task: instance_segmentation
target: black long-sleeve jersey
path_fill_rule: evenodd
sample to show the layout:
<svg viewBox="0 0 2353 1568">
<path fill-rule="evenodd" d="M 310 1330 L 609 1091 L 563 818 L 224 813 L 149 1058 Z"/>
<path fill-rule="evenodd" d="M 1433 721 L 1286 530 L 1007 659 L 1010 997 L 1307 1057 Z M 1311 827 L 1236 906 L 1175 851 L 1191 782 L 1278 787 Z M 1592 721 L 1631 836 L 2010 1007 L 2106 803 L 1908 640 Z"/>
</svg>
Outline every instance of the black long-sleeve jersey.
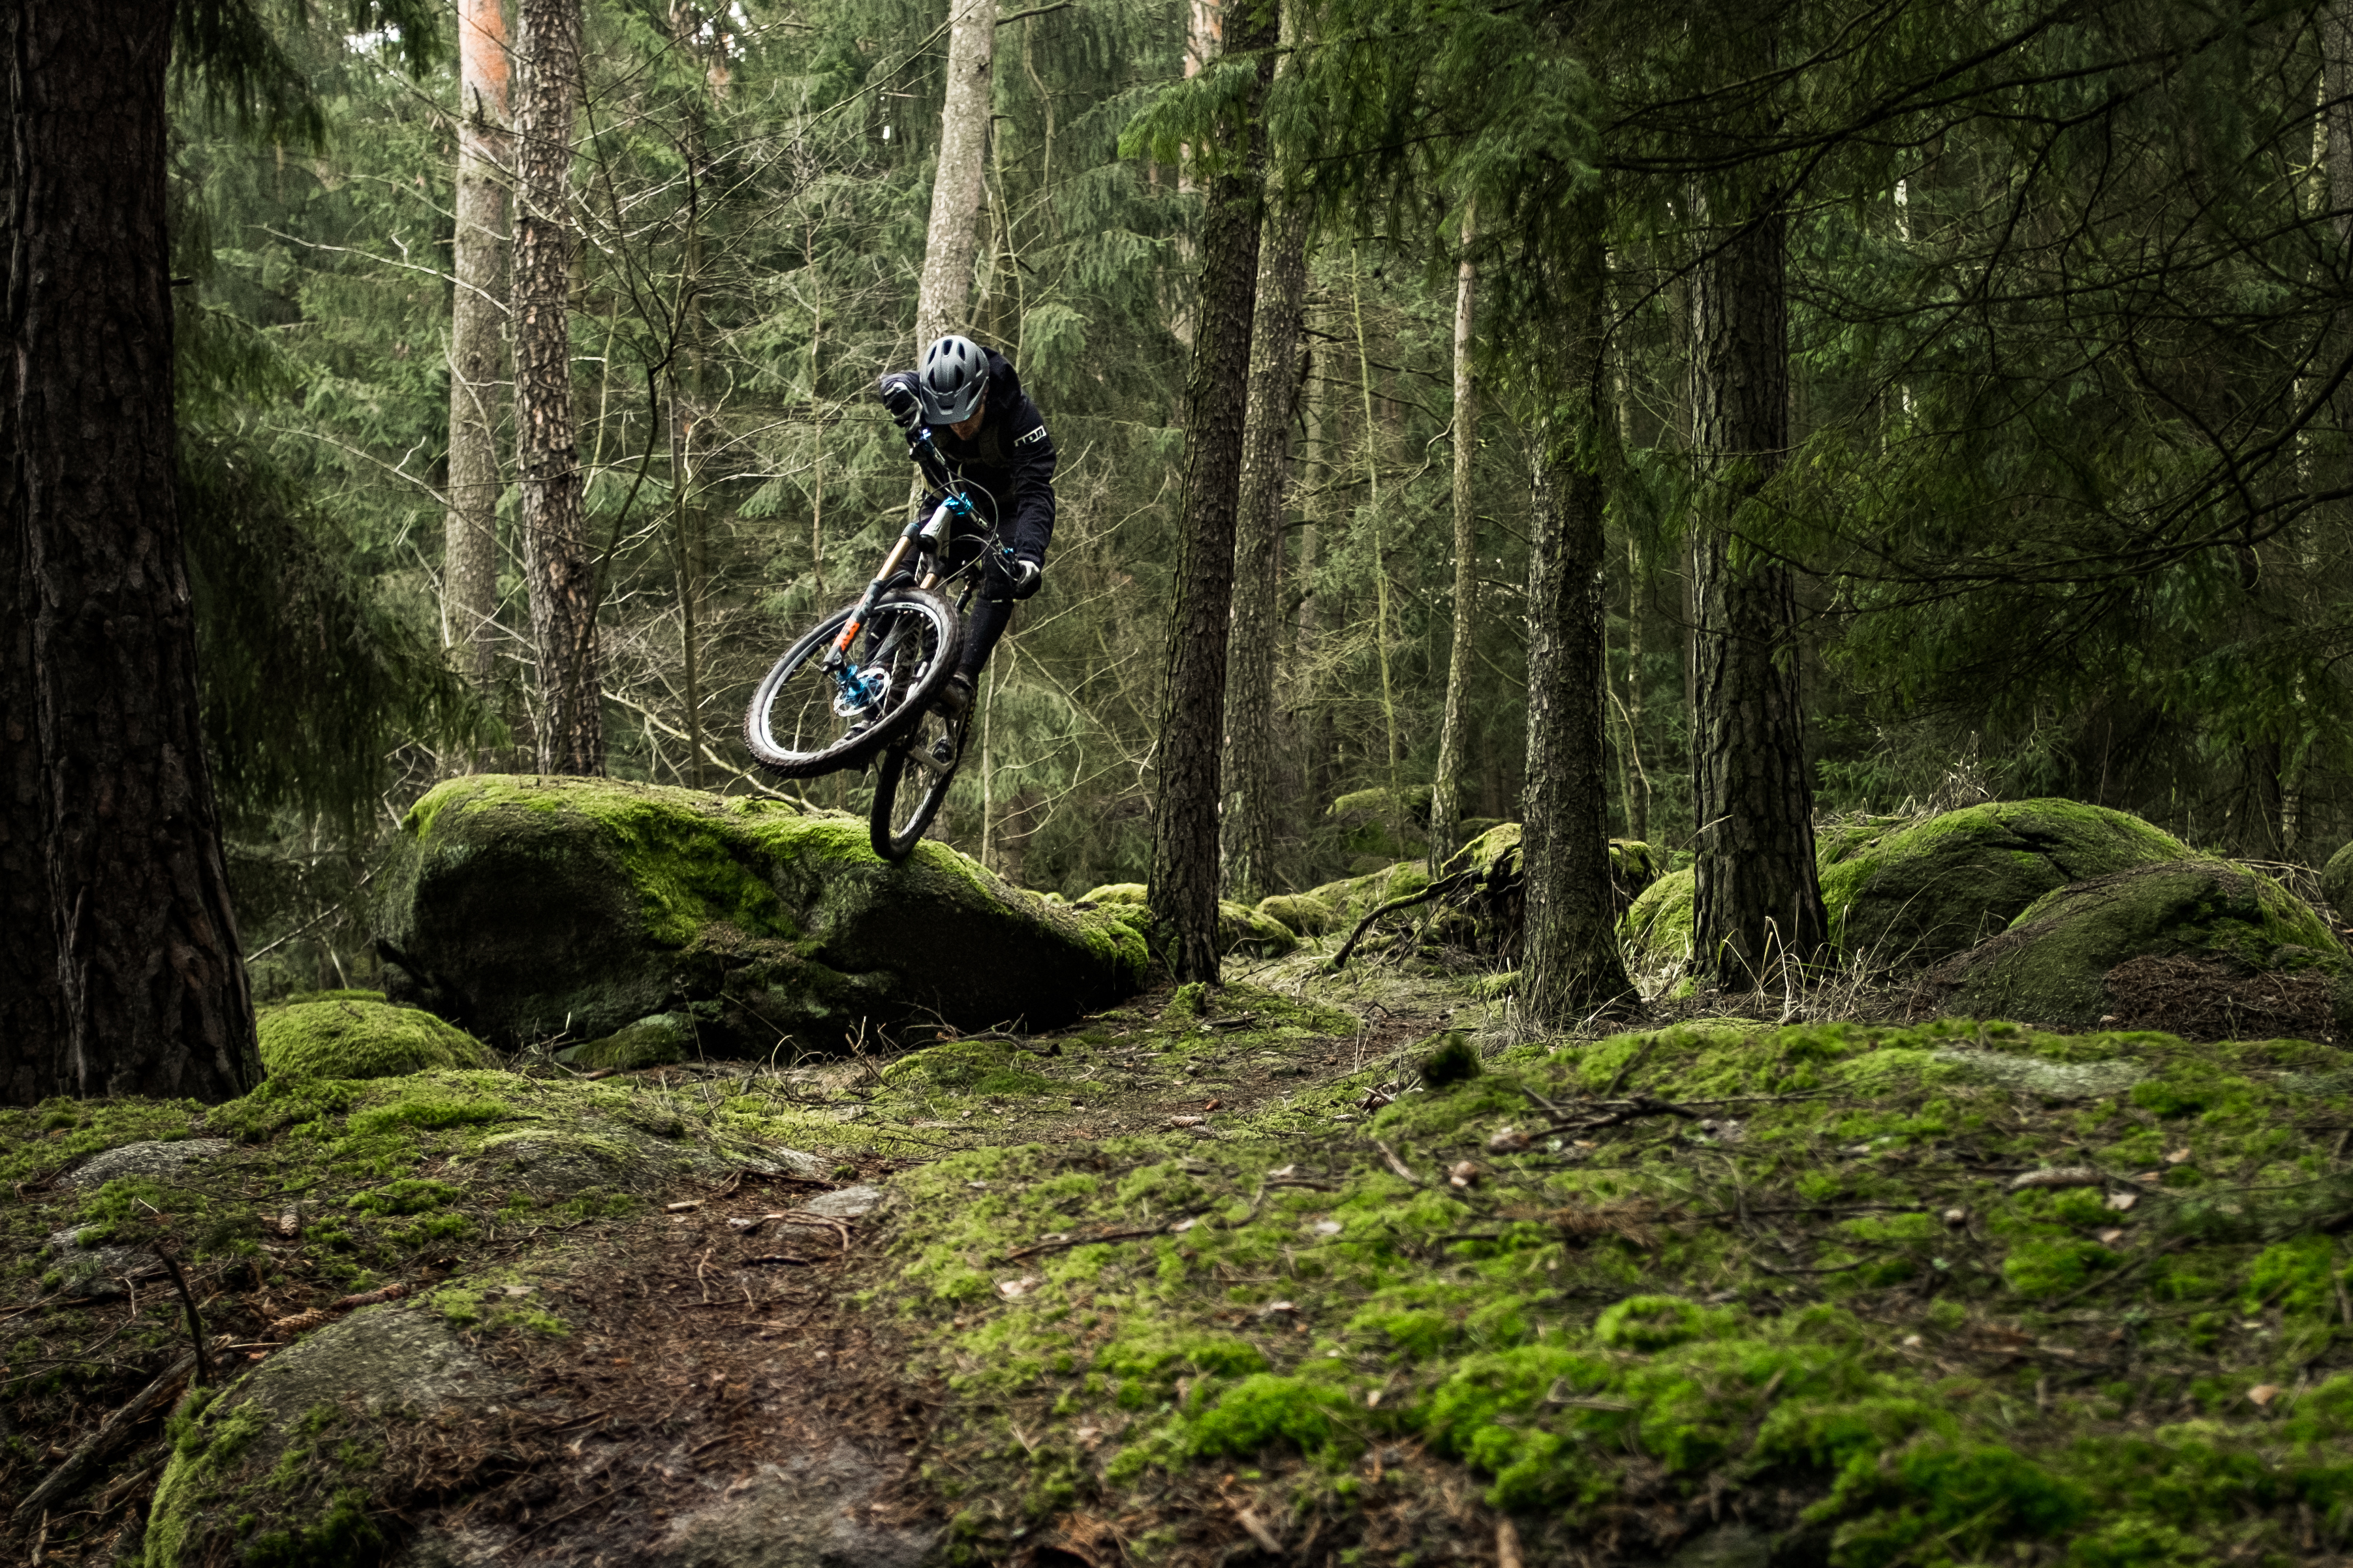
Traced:
<svg viewBox="0 0 2353 1568">
<path fill-rule="evenodd" d="M 987 385 L 981 426 L 969 441 L 944 426 L 933 427 L 934 442 L 944 458 L 966 484 L 987 490 L 997 504 L 1000 517 L 1012 509 L 1008 538 L 1017 557 L 1042 565 L 1057 514 L 1053 481 L 1057 460 L 1054 445 L 1039 411 L 1024 392 L 1012 364 L 994 350 L 986 350 Z"/>
</svg>

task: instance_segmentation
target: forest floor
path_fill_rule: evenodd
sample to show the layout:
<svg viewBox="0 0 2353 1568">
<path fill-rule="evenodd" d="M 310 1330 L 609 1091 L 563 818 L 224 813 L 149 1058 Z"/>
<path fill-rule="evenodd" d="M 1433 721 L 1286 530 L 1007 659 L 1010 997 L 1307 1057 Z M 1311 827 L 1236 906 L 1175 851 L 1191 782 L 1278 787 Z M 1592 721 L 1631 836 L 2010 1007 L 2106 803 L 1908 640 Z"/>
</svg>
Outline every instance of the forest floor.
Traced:
<svg viewBox="0 0 2353 1568">
<path fill-rule="evenodd" d="M 1571 1037 L 1516 1040 L 1477 970 L 1392 956 L 1331 977 L 1309 953 L 1233 971 L 1217 993 L 1156 991 L 1052 1035 L 978 1037 L 797 1065 L 704 1062 L 580 1081 L 553 1068 L 269 1089 L 228 1108 L 112 1101 L 0 1115 L 0 1176 L 10 1180 L 5 1447 L 0 1483 L 13 1558 L 75 1564 L 141 1560 L 139 1510 L 164 1479 L 143 1548 L 150 1561 L 533 1564 L 1479 1563 L 1806 1563 L 2341 1562 L 2353 1512 L 2353 1310 L 2338 1236 L 2353 1226 L 2353 1056 L 2308 1041 L 2191 1044 L 2158 1033 L 2054 1036 L 2004 1024 L 1903 1023 L 1891 993 L 1813 999 L 1873 1021 L 1711 1015 L 1704 996 Z M 479 1383 L 430 1417 L 346 1390 L 256 1440 L 228 1394 L 123 1425 L 70 1486 L 21 1506 L 186 1348 L 185 1312 L 155 1253 L 182 1263 L 213 1355 L 266 1389 L 272 1363 L 387 1322 L 429 1326 Z M 205 1147 L 201 1163 L 76 1183 L 86 1156 L 142 1138 Z M 645 1149 L 674 1156 L 656 1175 L 627 1173 Z"/>
</svg>

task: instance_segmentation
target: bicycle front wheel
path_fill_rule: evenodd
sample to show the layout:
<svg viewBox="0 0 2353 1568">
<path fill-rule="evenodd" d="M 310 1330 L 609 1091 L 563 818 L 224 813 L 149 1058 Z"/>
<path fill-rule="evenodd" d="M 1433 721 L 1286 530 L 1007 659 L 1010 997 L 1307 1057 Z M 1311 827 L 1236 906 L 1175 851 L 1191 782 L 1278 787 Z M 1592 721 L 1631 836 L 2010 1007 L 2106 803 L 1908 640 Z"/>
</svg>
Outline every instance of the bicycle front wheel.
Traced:
<svg viewBox="0 0 2353 1568">
<path fill-rule="evenodd" d="M 944 802 L 961 758 L 961 745 L 968 721 L 952 721 L 935 711 L 928 711 L 909 736 L 892 745 L 878 764 L 870 816 L 871 845 L 879 858 L 896 862 L 911 855 Z"/>
<path fill-rule="evenodd" d="M 800 639 L 774 666 L 756 690 L 744 720 L 744 742 L 758 765 L 780 777 L 805 778 L 861 764 L 915 724 L 955 668 L 962 633 L 956 610 L 939 595 L 909 587 L 883 594 L 870 612 L 846 660 L 837 668 L 827 668 L 827 657 L 856 607 L 838 611 Z"/>
</svg>

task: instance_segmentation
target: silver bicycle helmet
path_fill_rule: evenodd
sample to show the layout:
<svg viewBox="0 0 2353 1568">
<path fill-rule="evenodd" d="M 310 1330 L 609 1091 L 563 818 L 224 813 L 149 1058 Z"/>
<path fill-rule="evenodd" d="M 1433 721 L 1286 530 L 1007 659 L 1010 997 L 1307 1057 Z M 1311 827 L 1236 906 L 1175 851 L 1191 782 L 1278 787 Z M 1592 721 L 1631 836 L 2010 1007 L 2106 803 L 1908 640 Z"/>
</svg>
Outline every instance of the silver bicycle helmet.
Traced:
<svg viewBox="0 0 2353 1568">
<path fill-rule="evenodd" d="M 976 344 L 963 336 L 950 335 L 936 340 L 925 353 L 917 377 L 925 421 L 934 426 L 952 425 L 970 417 L 985 392 L 987 368 L 985 353 Z"/>
</svg>

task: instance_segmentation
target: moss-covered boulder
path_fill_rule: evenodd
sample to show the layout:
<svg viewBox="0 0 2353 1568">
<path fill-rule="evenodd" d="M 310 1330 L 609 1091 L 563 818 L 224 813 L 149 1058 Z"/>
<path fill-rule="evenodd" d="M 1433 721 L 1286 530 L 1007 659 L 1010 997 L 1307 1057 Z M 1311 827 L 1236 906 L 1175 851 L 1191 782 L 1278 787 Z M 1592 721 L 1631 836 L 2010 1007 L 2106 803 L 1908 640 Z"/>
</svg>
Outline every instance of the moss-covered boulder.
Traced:
<svg viewBox="0 0 2353 1568">
<path fill-rule="evenodd" d="M 1632 902 L 1620 921 L 1620 935 L 1630 961 L 1642 968 L 1686 961 L 1692 953 L 1695 870 L 1686 868 L 1664 875 L 1650 884 Z"/>
<path fill-rule="evenodd" d="M 687 1059 L 696 1046 L 695 1020 L 690 1014 L 674 1012 L 655 1015 L 627 1026 L 609 1036 L 555 1051 L 556 1059 L 574 1068 L 630 1069 L 665 1065 Z"/>
<path fill-rule="evenodd" d="M 1832 941 L 1841 952 L 1892 965 L 1926 965 L 1952 955 L 2004 929 L 2035 900 L 2063 887 L 2135 868 L 2180 860 L 2191 852 L 2173 837 L 2126 813 L 2061 799 L 2040 799 L 1969 806 L 1913 825 L 1847 824 L 1827 830 L 1818 839 L 1817 856 Z"/>
<path fill-rule="evenodd" d="M 2148 985 L 2147 961 L 2195 960 L 2171 978 L 2183 1005 L 2195 1005 L 2200 972 L 2215 984 L 2243 976 L 2304 977 L 2307 989 L 2327 975 L 2333 1012 L 2341 1024 L 2346 1014 L 2341 980 L 2350 966 L 2346 951 L 2316 911 L 2267 877 L 2224 862 L 2189 859 L 2116 872 L 2054 890 L 2023 911 L 2009 930 L 1936 967 L 1927 979 L 1939 1005 L 1950 1011 L 2055 1025 L 2089 1025 L 2116 1017 L 2137 998 L 2125 989 L 2133 981 Z"/>
<path fill-rule="evenodd" d="M 409 812 L 377 920 L 396 1000 L 416 1000 L 504 1047 L 553 1037 L 599 1039 L 658 1013 L 690 1013 L 705 1052 L 767 1051 L 787 1038 L 822 1047 L 872 1026 L 923 1016 L 968 1029 L 1017 1021 L 1030 1028 L 1054 1026 L 1141 988 L 1146 952 L 1133 921 L 1053 903 L 1014 887 L 944 845 L 928 840 L 903 864 L 873 856 L 863 820 L 787 804 L 609 781 L 478 775 L 445 782 Z"/>
<path fill-rule="evenodd" d="M 1221 952 L 1269 958 L 1282 956 L 1296 948 L 1300 931 L 1271 912 L 1229 900 L 1220 900 L 1219 945 Z M 1113 918 L 1140 926 L 1149 893 L 1146 883 L 1130 882 L 1102 885 L 1087 891 L 1078 904 L 1103 908 Z"/>
<path fill-rule="evenodd" d="M 261 1009 L 258 1016 L 259 1046 L 264 1066 L 273 1077 L 360 1079 L 392 1077 L 440 1068 L 491 1068 L 500 1065 L 494 1054 L 478 1038 L 427 1011 L 379 1001 L 339 997 Z"/>
<path fill-rule="evenodd" d="M 2329 858 L 2319 874 L 2320 890 L 2337 921 L 2342 924 L 2353 923 L 2353 914 L 2348 914 L 2348 910 L 2353 910 L 2353 843 L 2349 843 Z"/>
<path fill-rule="evenodd" d="M 1418 860 L 1402 860 L 1357 876 L 1317 886 L 1304 895 L 1335 911 L 1335 927 L 1345 930 L 1372 909 L 1384 902 L 1417 892 L 1429 886 L 1430 879 L 1425 863 Z"/>
<path fill-rule="evenodd" d="M 1338 923 L 1339 914 L 1335 907 L 1322 898 L 1311 893 L 1271 895 L 1257 906 L 1258 913 L 1282 925 L 1296 936 L 1304 937 L 1322 935 L 1331 931 Z"/>
<path fill-rule="evenodd" d="M 1253 907 L 1230 900 L 1219 901 L 1219 945 L 1223 952 L 1266 958 L 1280 957 L 1296 949 L 1299 937 L 1287 924 Z"/>
<path fill-rule="evenodd" d="M 364 1308 L 285 1351 L 178 1422 L 177 1441 L 154 1494 L 143 1562 L 164 1568 L 210 1562 L 359 1563 L 381 1561 L 391 1543 L 384 1524 L 370 1515 L 371 1495 L 380 1484 L 377 1447 L 352 1436 L 482 1420 L 512 1394 L 512 1386 L 482 1363 L 437 1314 L 408 1306 Z"/>
</svg>

